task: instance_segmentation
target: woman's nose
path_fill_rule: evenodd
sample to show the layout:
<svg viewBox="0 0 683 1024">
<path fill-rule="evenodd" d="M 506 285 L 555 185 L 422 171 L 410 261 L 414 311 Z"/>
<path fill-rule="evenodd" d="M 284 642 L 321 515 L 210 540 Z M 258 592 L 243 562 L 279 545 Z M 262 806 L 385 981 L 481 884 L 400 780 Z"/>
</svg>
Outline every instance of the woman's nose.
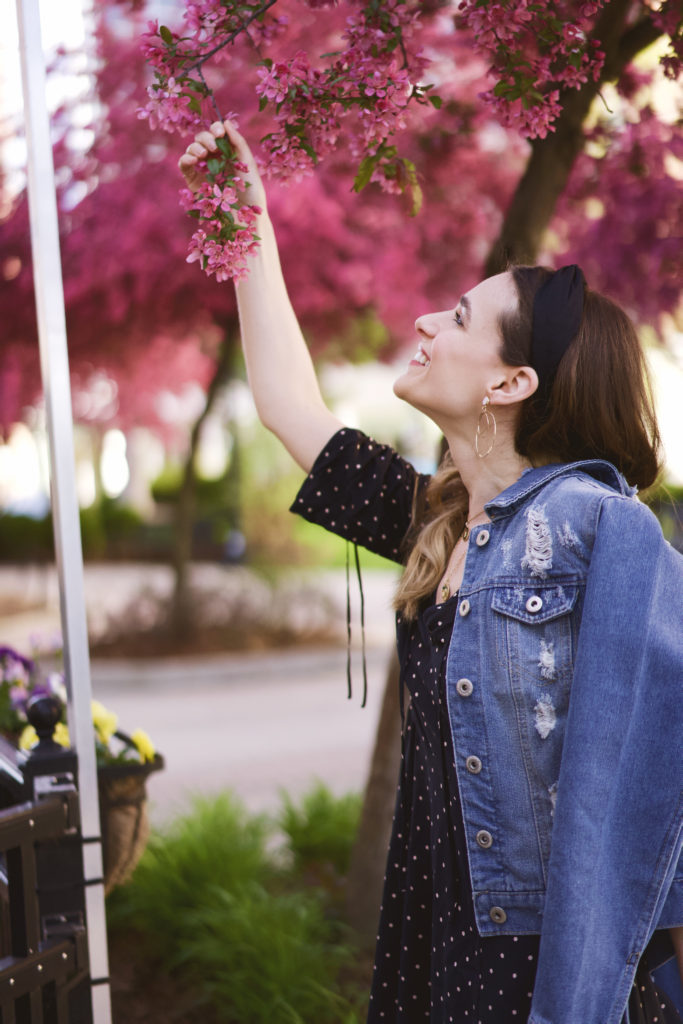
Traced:
<svg viewBox="0 0 683 1024">
<path fill-rule="evenodd" d="M 427 338 L 433 338 L 436 333 L 437 327 L 434 317 L 430 314 L 419 316 L 415 322 L 415 329 L 418 334 Z"/>
</svg>

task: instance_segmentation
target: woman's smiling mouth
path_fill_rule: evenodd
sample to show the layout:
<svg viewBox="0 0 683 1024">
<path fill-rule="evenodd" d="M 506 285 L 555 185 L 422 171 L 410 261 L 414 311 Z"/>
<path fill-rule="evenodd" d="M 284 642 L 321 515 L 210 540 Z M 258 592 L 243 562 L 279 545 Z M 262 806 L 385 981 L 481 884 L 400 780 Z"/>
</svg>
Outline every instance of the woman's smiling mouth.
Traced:
<svg viewBox="0 0 683 1024">
<path fill-rule="evenodd" d="M 421 345 L 420 344 L 417 351 L 411 360 L 409 365 L 415 365 L 428 366 L 431 360 Z"/>
</svg>

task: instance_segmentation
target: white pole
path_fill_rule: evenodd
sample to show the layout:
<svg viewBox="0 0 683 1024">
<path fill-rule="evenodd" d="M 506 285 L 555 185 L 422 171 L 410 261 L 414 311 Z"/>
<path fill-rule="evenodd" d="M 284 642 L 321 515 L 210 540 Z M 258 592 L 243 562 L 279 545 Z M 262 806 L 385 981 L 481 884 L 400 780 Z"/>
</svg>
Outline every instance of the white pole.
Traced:
<svg viewBox="0 0 683 1024">
<path fill-rule="evenodd" d="M 68 720 L 71 742 L 78 755 L 82 836 L 89 840 L 100 836 L 100 827 L 96 764 L 91 711 L 91 687 L 83 579 L 83 566 L 78 505 L 76 495 L 72 415 L 54 172 L 46 94 L 46 83 L 38 0 L 17 0 L 17 4 L 28 158 L 28 182 L 32 251 L 39 334 L 42 381 L 45 395 L 51 471 L 51 491 L 68 701 Z M 91 978 L 98 982 L 92 987 L 93 1024 L 111 1024 L 111 1014 L 101 842 L 91 840 L 83 845 L 86 917 Z"/>
</svg>

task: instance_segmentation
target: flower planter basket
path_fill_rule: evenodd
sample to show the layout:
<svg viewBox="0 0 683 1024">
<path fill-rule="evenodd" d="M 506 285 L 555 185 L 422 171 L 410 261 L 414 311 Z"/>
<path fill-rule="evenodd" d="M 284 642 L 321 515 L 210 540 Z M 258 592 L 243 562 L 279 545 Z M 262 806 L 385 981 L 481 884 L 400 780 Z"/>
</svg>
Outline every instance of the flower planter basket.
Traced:
<svg viewBox="0 0 683 1024">
<path fill-rule="evenodd" d="M 130 878 L 145 848 L 150 832 L 147 802 L 146 781 L 151 773 L 164 767 L 163 757 L 157 754 L 153 761 L 144 763 L 125 762 L 99 765 L 98 776 L 105 888 L 105 894 L 109 894 L 115 886 L 122 884 Z"/>
</svg>

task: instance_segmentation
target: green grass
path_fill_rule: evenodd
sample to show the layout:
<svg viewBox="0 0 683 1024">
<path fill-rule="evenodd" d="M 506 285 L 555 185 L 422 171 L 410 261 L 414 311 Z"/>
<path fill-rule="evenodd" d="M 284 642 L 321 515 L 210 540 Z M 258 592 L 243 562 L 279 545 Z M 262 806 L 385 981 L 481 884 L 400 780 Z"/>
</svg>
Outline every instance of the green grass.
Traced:
<svg viewBox="0 0 683 1024">
<path fill-rule="evenodd" d="M 183 978 L 198 1007 L 209 1006 L 220 1021 L 235 1024 L 359 1024 L 367 994 L 358 990 L 355 948 L 339 913 L 338 885 L 342 885 L 359 816 L 360 798 L 352 794 L 337 799 L 320 783 L 297 804 L 285 794 L 278 824 L 248 813 L 231 793 L 197 801 L 191 812 L 162 832 L 154 833 L 131 881 L 108 898 L 108 916 L 111 929 L 133 931 L 142 938 L 145 954 L 156 961 L 157 967 Z M 327 864 L 338 886 L 334 892 L 327 878 L 319 881 L 313 867 Z"/>
</svg>

